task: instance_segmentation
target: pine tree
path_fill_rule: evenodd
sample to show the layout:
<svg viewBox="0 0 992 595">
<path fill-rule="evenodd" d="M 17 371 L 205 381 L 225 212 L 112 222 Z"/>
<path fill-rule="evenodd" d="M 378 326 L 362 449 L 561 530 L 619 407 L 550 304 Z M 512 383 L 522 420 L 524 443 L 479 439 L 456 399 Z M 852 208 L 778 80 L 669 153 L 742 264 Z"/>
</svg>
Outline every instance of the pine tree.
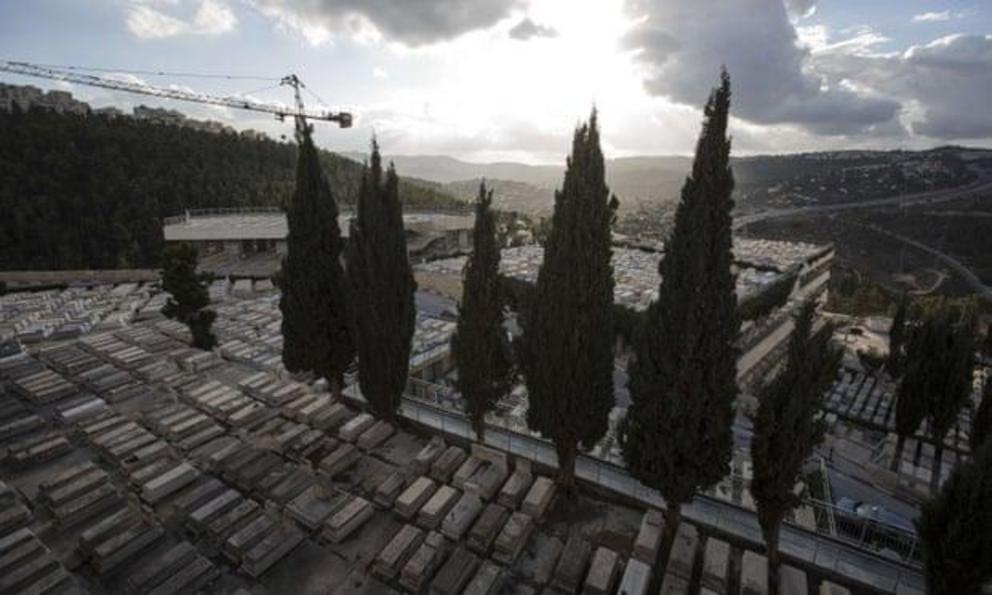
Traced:
<svg viewBox="0 0 992 595">
<path fill-rule="evenodd" d="M 816 303 L 808 300 L 797 315 L 784 370 L 760 392 L 758 409 L 754 421 L 754 432 L 751 443 L 751 456 L 754 467 L 754 477 L 749 488 L 755 500 L 759 522 L 768 549 L 770 591 L 776 591 L 779 556 L 778 546 L 780 525 L 785 515 L 801 502 L 794 489 L 805 462 L 826 433 L 826 424 L 817 416 L 821 409 L 823 395 L 835 378 L 842 352 L 831 345 L 829 327 L 813 333 Z"/>
<path fill-rule="evenodd" d="M 906 293 L 903 293 L 894 316 L 890 329 L 889 336 L 889 354 L 886 363 L 886 369 L 893 378 L 900 376 L 902 372 L 902 365 L 904 357 L 904 347 L 906 327 L 906 321 L 908 305 L 908 299 Z"/>
<path fill-rule="evenodd" d="M 393 165 L 389 167 L 384 179 L 378 145 L 373 140 L 371 160 L 362 177 L 355 218 L 351 222 L 347 259 L 348 273 L 352 294 L 353 335 L 357 349 L 360 388 L 373 413 L 390 423 L 394 423 L 408 377 L 411 344 L 416 318 L 414 295 L 416 286 L 408 259 L 401 204 L 398 194 L 398 178 Z"/>
<path fill-rule="evenodd" d="M 733 178 L 729 162 L 730 142 L 726 135 L 730 101 L 730 79 L 724 70 L 719 88 L 713 91 L 705 108 L 705 119 L 691 174 L 684 184 L 672 234 L 665 245 L 665 256 L 659 266 L 661 281 L 658 299 L 649 306 L 640 336 L 634 341 L 634 357 L 629 369 L 632 404 L 621 427 L 620 438 L 628 470 L 643 483 L 660 491 L 667 505 L 665 530 L 670 541 L 681 518 L 681 505 L 691 500 L 698 491 L 710 488 L 726 475 L 731 456 L 736 381 L 737 341 L 739 329 L 732 250 L 731 221 Z"/>
<path fill-rule="evenodd" d="M 916 521 L 921 541 L 929 595 L 978 594 L 992 575 L 992 516 L 989 512 L 989 504 L 992 500 L 992 441 L 988 441 L 974 454 L 973 459 L 958 466 L 948 479 L 939 495 L 923 504 L 920 518 Z"/>
<path fill-rule="evenodd" d="M 512 368 L 508 357 L 506 335 L 503 325 L 503 306 L 500 293 L 499 265 L 500 254 L 497 242 L 495 218 L 491 208 L 492 190 L 487 192 L 484 182 L 480 186 L 474 229 L 474 247 L 467 263 L 457 330 L 451 341 L 451 349 L 458 371 L 456 386 L 465 400 L 471 422 L 479 442 L 484 442 L 484 416 L 509 389 Z"/>
<path fill-rule="evenodd" d="M 163 254 L 162 287 L 170 295 L 162 312 L 168 317 L 186 324 L 190 329 L 194 346 L 201 349 L 211 350 L 217 342 L 210 328 L 217 314 L 208 308 L 210 299 L 206 284 L 210 278 L 209 274 L 197 274 L 198 250 L 188 243 L 183 242 L 166 248 Z"/>
<path fill-rule="evenodd" d="M 930 487 L 931 494 L 936 494 L 939 488 L 945 437 L 957 421 L 960 412 L 968 402 L 972 386 L 974 359 L 974 342 L 972 332 L 972 322 L 967 314 L 959 321 L 955 322 L 953 314 L 946 311 L 940 311 L 935 314 L 938 331 L 932 359 L 936 365 L 929 387 L 927 415 L 930 431 L 930 438 L 934 445 L 934 455 Z"/>
<path fill-rule="evenodd" d="M 607 431 L 609 413 L 614 405 L 613 382 L 613 285 L 610 242 L 610 225 L 613 215 L 609 190 L 605 183 L 605 165 L 600 143 L 595 109 L 589 122 L 576 128 L 561 190 L 556 191 L 554 211 L 534 294 L 533 302 L 521 318 L 523 333 L 520 341 L 519 360 L 529 392 L 528 426 L 554 442 L 558 457 L 558 484 L 568 496 L 574 493 L 574 468 L 579 446 L 590 449 Z"/>
<path fill-rule="evenodd" d="M 977 451 L 981 446 L 992 434 L 992 375 L 985 378 L 981 402 L 972 417 L 971 432 L 969 436 L 971 451 Z"/>
<path fill-rule="evenodd" d="M 319 163 L 317 151 L 311 138 L 312 128 L 304 124 L 299 129 L 299 152 L 295 190 L 286 210 L 288 227 L 287 251 L 278 280 L 281 291 L 280 308 L 282 312 L 283 360 L 286 369 L 292 372 L 312 372 L 328 380 L 336 397 L 340 394 L 344 373 L 354 358 L 355 352 L 349 327 L 347 287 L 341 256 L 345 243 L 340 233 L 336 203 Z"/>
</svg>

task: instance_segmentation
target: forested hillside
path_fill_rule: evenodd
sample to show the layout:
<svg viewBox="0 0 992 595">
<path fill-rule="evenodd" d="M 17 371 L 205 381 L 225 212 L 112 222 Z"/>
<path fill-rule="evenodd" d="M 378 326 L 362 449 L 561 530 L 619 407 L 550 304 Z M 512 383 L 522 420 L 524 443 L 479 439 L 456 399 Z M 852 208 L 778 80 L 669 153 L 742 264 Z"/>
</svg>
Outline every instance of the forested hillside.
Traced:
<svg viewBox="0 0 992 595">
<path fill-rule="evenodd" d="M 195 208 L 278 205 L 291 194 L 295 176 L 296 144 L 154 124 L 127 118 L 61 115 L 46 111 L 16 112 L 0 112 L 0 270 L 149 267 L 157 266 L 162 249 L 161 218 Z M 354 203 L 362 164 L 322 150 L 320 157 L 338 201 Z M 401 179 L 400 195 L 409 206 L 451 206 L 457 201 L 432 182 Z"/>
</svg>

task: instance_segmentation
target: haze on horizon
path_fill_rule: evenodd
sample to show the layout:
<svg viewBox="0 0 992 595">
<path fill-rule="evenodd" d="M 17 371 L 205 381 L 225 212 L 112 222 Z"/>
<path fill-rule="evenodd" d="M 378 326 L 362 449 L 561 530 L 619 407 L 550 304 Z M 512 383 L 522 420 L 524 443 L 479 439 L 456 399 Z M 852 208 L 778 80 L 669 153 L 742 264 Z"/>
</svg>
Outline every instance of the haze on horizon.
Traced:
<svg viewBox="0 0 992 595">
<path fill-rule="evenodd" d="M 992 92 L 992 4 L 978 0 L 725 0 L 429 0 L 113 0 L 102 2 L 40 0 L 0 4 L 0 58 L 50 64 L 277 77 L 294 71 L 315 93 L 304 97 L 310 107 L 353 110 L 357 118 L 354 129 L 317 126 L 318 143 L 335 151 L 365 151 L 374 132 L 388 155 L 447 155 L 468 161 L 507 161 L 560 164 L 574 126 L 595 104 L 601 112 L 604 148 L 609 157 L 692 153 L 700 119 L 699 109 L 724 63 L 734 79 L 734 118 L 731 124 L 735 155 L 855 148 L 924 148 L 951 143 L 992 147 L 992 114 L 985 105 Z M 242 128 L 259 128 L 278 138 L 292 129 L 255 113 L 145 98 L 63 83 L 62 87 L 95 106 L 161 105 Z M 245 93 L 265 101 L 291 101 L 290 92 L 258 81 L 160 77 L 131 74 L 153 85 L 175 84 L 218 95 Z M 57 83 L 0 74 L 0 82 L 55 88 Z"/>
</svg>

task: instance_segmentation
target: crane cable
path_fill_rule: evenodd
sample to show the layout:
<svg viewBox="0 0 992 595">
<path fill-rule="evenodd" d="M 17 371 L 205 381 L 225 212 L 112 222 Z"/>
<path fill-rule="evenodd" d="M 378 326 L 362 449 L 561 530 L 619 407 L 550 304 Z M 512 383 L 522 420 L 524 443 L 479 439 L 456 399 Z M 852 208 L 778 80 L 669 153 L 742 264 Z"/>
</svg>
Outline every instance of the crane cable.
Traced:
<svg viewBox="0 0 992 595">
<path fill-rule="evenodd" d="M 220 79 L 235 80 L 250 80 L 274 82 L 281 81 L 281 77 L 268 77 L 244 75 L 232 75 L 212 73 L 201 73 L 158 71 L 112 68 L 89 67 L 68 65 L 44 64 L 33 64 L 40 67 L 76 71 L 84 71 L 141 75 Z"/>
</svg>

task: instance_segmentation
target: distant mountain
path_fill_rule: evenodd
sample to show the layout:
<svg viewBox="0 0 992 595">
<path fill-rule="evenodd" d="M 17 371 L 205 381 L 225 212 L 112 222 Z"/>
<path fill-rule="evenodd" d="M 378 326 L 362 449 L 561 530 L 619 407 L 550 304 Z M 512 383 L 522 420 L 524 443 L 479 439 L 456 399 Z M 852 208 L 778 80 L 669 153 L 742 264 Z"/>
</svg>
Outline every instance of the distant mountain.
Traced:
<svg viewBox="0 0 992 595">
<path fill-rule="evenodd" d="M 836 202 L 959 186 L 974 180 L 978 171 L 992 165 L 992 151 L 957 147 L 939 147 L 924 151 L 840 151 L 741 157 L 733 159 L 738 207 L 748 209 L 802 205 L 819 202 Z M 550 212 L 553 202 L 553 190 L 560 185 L 565 165 L 532 165 L 511 162 L 473 163 L 446 156 L 388 156 L 401 175 L 434 181 L 455 196 L 467 200 L 475 198 L 479 180 L 485 178 L 493 189 L 497 207 L 534 213 Z M 612 191 L 620 198 L 622 211 L 638 210 L 642 206 L 665 205 L 676 201 L 691 166 L 691 158 L 678 156 L 642 156 L 607 160 L 607 181 Z M 346 155 L 360 161 L 366 157 L 358 152 Z"/>
</svg>

